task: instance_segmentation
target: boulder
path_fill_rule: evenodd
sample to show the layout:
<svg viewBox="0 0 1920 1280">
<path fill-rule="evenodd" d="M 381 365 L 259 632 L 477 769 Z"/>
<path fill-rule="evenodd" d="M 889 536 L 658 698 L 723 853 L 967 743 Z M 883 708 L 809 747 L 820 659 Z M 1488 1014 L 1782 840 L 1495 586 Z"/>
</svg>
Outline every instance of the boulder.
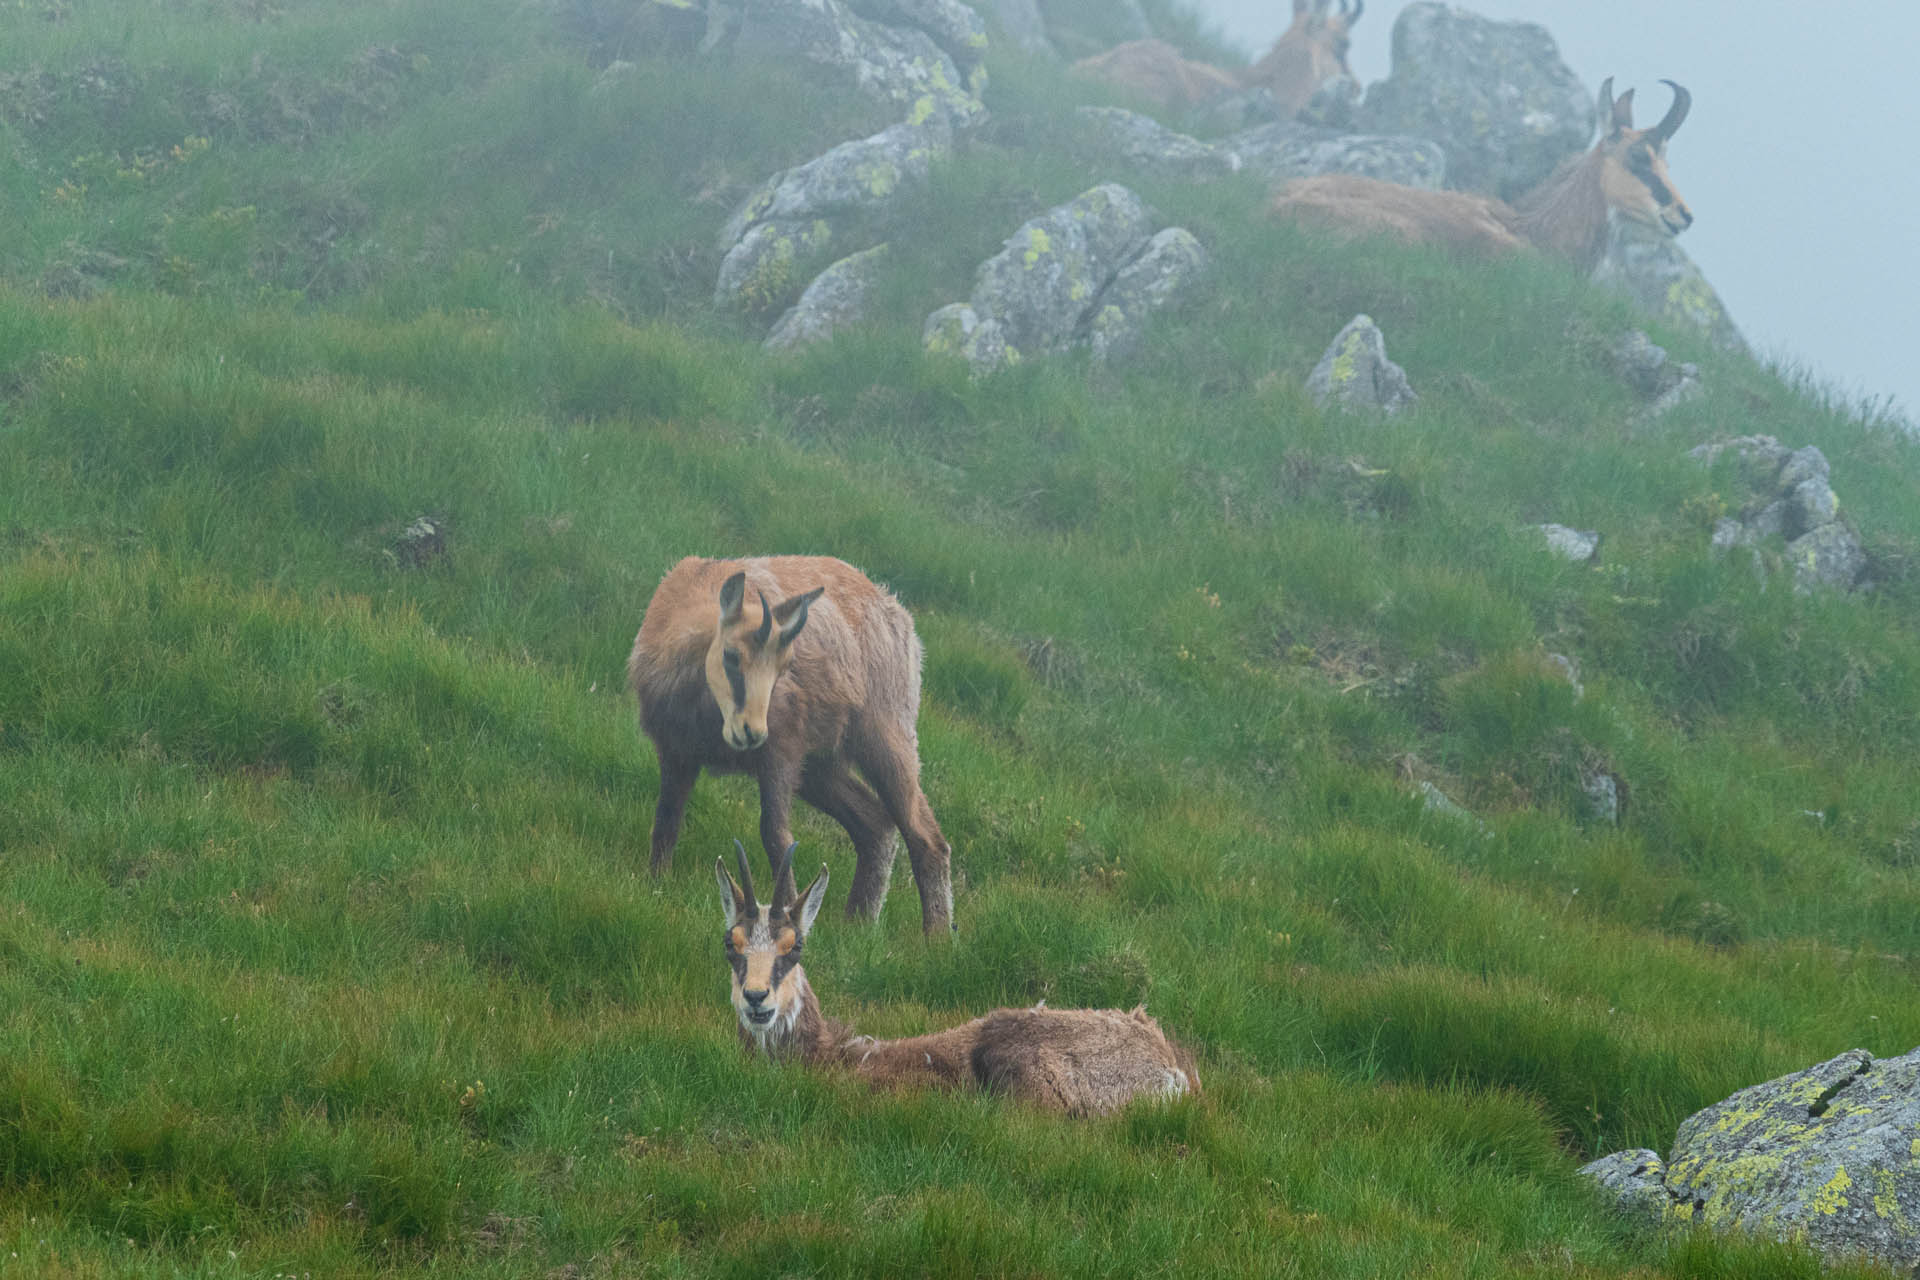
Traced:
<svg viewBox="0 0 1920 1280">
<path fill-rule="evenodd" d="M 1906 1273 L 1920 1266 L 1920 1048 L 1896 1058 L 1879 1058 L 1857 1048 L 1809 1069 L 1746 1089 L 1693 1115 L 1681 1125 L 1664 1168 L 1646 1151 L 1616 1153 L 1581 1170 L 1607 1190 L 1619 1207 L 1646 1226 L 1695 1224 L 1805 1243 L 1831 1262 L 1866 1260 Z"/>
<path fill-rule="evenodd" d="M 1616 775 L 1603 769 L 1587 769 L 1582 771 L 1581 782 L 1586 816 L 1592 821 L 1608 825 L 1619 825 L 1622 811 L 1622 786 Z"/>
<path fill-rule="evenodd" d="M 1214 146 L 1169 129 L 1149 117 L 1122 108 L 1082 106 L 1075 110 L 1076 119 L 1084 126 L 1093 148 L 1153 176 L 1198 181 L 1222 177 L 1241 169 L 1240 156 L 1227 148 Z"/>
<path fill-rule="evenodd" d="M 1597 562 L 1602 536 L 1599 532 L 1579 530 L 1555 523 L 1547 523 L 1536 526 L 1545 539 L 1549 550 L 1565 559 L 1578 564 L 1590 564 Z"/>
<path fill-rule="evenodd" d="M 933 161 L 950 147 L 950 131 L 937 122 L 922 126 L 898 124 L 868 138 L 841 144 L 806 163 L 772 176 L 738 206 L 721 231 L 722 258 L 715 303 L 761 313 L 788 303 L 829 251 L 868 246 L 889 232 L 902 196 L 925 185 Z"/>
<path fill-rule="evenodd" d="M 1081 321 L 1118 270 L 1145 246 L 1152 232 L 1151 215 L 1135 193 L 1111 182 L 1096 187 L 1026 223 L 1004 242 L 1003 251 L 981 264 L 970 301 L 977 313 L 997 319 L 1009 346 L 1022 356 L 1065 349 L 1079 332 Z"/>
<path fill-rule="evenodd" d="M 769 351 L 789 350 L 829 339 L 837 329 L 859 322 L 864 314 L 871 290 L 888 253 L 888 245 L 883 244 L 839 260 L 814 279 L 797 302 L 776 325 L 763 345 Z"/>
<path fill-rule="evenodd" d="M 1796 592 L 1834 585 L 1846 590 L 1858 586 L 1867 568 L 1866 555 L 1855 532 L 1840 518 L 1840 503 L 1829 483 L 1829 463 L 1817 446 L 1790 451 L 1771 436 L 1749 436 L 1697 446 L 1688 455 L 1710 466 L 1725 453 L 1734 452 L 1740 460 L 1740 480 L 1753 491 L 1738 515 L 1717 520 L 1710 545 L 1716 556 L 1734 547 L 1760 548 L 1775 535 L 1785 540 L 1783 560 L 1793 571 Z"/>
<path fill-rule="evenodd" d="M 1672 361 L 1665 350 L 1652 342 L 1644 332 L 1633 330 L 1621 336 L 1610 349 L 1609 356 L 1614 372 L 1648 403 L 1637 418 L 1642 422 L 1657 419 L 1674 408 L 1704 394 L 1697 364 Z"/>
<path fill-rule="evenodd" d="M 1498 22 L 1440 3 L 1414 3 L 1403 10 L 1393 29 L 1391 75 L 1370 87 L 1358 114 L 1358 126 L 1368 132 L 1414 134 L 1439 141 L 1447 152 L 1449 186 L 1511 199 L 1541 183 L 1563 159 L 1587 147 L 1595 130 L 1596 100 L 1562 59 L 1546 28 L 1525 22 Z"/>
<path fill-rule="evenodd" d="M 984 11 L 986 18 L 1001 36 L 1023 51 L 1051 60 L 1058 60 L 1059 55 L 1048 37 L 1046 25 L 1036 0 L 975 0 L 976 8 Z"/>
<path fill-rule="evenodd" d="M 1158 232 L 1139 255 L 1120 269 L 1101 296 L 1087 324 L 1086 338 L 1095 360 L 1104 364 L 1122 360 L 1142 346 L 1148 320 L 1153 314 L 1189 300 L 1208 269 L 1208 254 L 1196 238 L 1183 228 L 1171 227 Z"/>
<path fill-rule="evenodd" d="M 1789 542 L 1785 554 L 1793 569 L 1796 591 L 1804 593 L 1823 587 L 1850 589 L 1858 585 L 1867 567 L 1866 555 L 1853 531 L 1837 520 L 1818 527 Z"/>
<path fill-rule="evenodd" d="M 1607 249 L 1592 278 L 1627 295 L 1647 314 L 1664 322 L 1704 333 L 1718 349 L 1747 354 L 1750 350 L 1716 291 L 1673 237 L 1656 228 L 1617 215 L 1611 219 Z"/>
<path fill-rule="evenodd" d="M 1348 174 L 1429 189 L 1439 189 L 1445 180 L 1448 164 L 1447 153 L 1437 142 L 1405 135 L 1345 134 L 1291 122 L 1278 122 L 1249 128 L 1226 138 L 1218 145 L 1233 152 L 1244 166 L 1276 182 L 1328 174 Z"/>
<path fill-rule="evenodd" d="M 1336 407 L 1352 412 L 1395 414 L 1414 403 L 1417 398 L 1403 369 L 1387 358 L 1384 336 L 1369 316 L 1357 315 L 1337 336 L 1309 376 L 1307 391 L 1322 408 Z"/>
<path fill-rule="evenodd" d="M 1364 92 L 1358 81 L 1349 75 L 1336 75 L 1324 81 L 1296 116 L 1300 122 L 1315 127 L 1350 133 L 1356 129 Z"/>
<path fill-rule="evenodd" d="M 929 353 L 959 356 L 967 361 L 976 376 L 996 372 L 1019 362 L 1019 353 L 1009 348 L 999 322 L 990 317 L 982 318 L 970 304 L 955 302 L 930 313 L 923 327 L 922 344 Z"/>
<path fill-rule="evenodd" d="M 863 17 L 841 0 L 743 0 L 739 7 L 724 14 L 718 6 L 709 25 L 708 46 L 725 48 L 735 55 L 792 64 L 795 60 L 811 63 L 870 97 L 899 109 L 911 123 L 921 124 L 938 117 L 957 127 L 969 127 L 986 118 L 977 83 L 969 78 L 929 32 L 916 26 L 897 26 Z M 902 0 L 891 11 L 945 8 Z"/>
<path fill-rule="evenodd" d="M 925 33 L 972 81 L 972 74 L 984 59 L 989 43 L 984 22 L 980 14 L 959 0 L 847 0 L 849 7 L 861 16 L 892 27 L 912 29 Z"/>
</svg>

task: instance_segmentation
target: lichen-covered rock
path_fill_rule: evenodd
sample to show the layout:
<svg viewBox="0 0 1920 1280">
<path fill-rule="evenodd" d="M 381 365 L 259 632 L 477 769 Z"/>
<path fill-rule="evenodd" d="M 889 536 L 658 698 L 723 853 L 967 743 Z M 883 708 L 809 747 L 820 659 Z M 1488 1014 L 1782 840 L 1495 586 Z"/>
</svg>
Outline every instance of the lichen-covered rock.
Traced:
<svg viewBox="0 0 1920 1280">
<path fill-rule="evenodd" d="M 1420 188 L 1439 189 L 1447 177 L 1448 155 L 1439 143 L 1406 135 L 1344 134 L 1290 122 L 1276 122 L 1245 129 L 1224 139 L 1219 146 L 1236 154 L 1244 166 L 1277 182 L 1327 174 L 1348 174 Z"/>
<path fill-rule="evenodd" d="M 1172 227 L 1157 233 L 1139 255 L 1120 269 L 1103 293 L 1088 322 L 1086 338 L 1096 362 L 1109 363 L 1120 361 L 1140 348 L 1150 316 L 1189 299 L 1208 269 L 1208 255 L 1198 240 L 1184 228 Z"/>
<path fill-rule="evenodd" d="M 899 124 L 867 138 L 840 144 L 807 163 L 774 175 L 745 200 L 727 220 L 720 237 L 723 259 L 716 287 L 716 303 L 760 314 L 789 303 L 831 251 L 867 245 L 892 230 L 894 214 L 904 195 L 925 185 L 933 160 L 950 148 L 950 132 L 938 122 L 922 126 Z"/>
<path fill-rule="evenodd" d="M 837 329 L 856 323 L 863 315 L 872 289 L 890 248 L 883 244 L 839 260 L 816 277 L 797 302 L 776 325 L 763 345 L 769 351 L 789 350 L 827 340 Z"/>
<path fill-rule="evenodd" d="M 1364 314 L 1355 317 L 1334 340 L 1312 372 L 1307 383 L 1308 394 L 1323 408 L 1336 407 L 1355 412 L 1375 412 L 1393 415 L 1417 401 L 1404 370 L 1387 358 L 1384 336 L 1372 319 Z"/>
<path fill-rule="evenodd" d="M 1616 775 L 1604 769 L 1587 769 L 1580 775 L 1585 812 L 1589 820 L 1607 825 L 1619 825 L 1622 809 L 1622 784 Z"/>
<path fill-rule="evenodd" d="M 1019 362 L 1019 353 L 1009 348 L 999 323 L 991 317 L 982 317 L 967 303 L 954 303 L 943 307 L 930 314 L 923 328 L 922 341 L 924 347 L 930 354 L 958 356 L 965 359 L 976 376 L 990 374 Z"/>
<path fill-rule="evenodd" d="M 1149 117 L 1123 108 L 1082 106 L 1074 112 L 1094 148 L 1154 176 L 1200 181 L 1223 177 L 1241 169 L 1240 157 L 1230 149 L 1209 144 L 1169 129 Z"/>
<path fill-rule="evenodd" d="M 1705 334 L 1716 347 L 1738 353 L 1748 352 L 1747 345 L 1716 291 L 1673 237 L 1656 228 L 1617 215 L 1611 219 L 1607 249 L 1592 278 L 1629 296 L 1647 314 L 1674 325 L 1691 328 Z"/>
<path fill-rule="evenodd" d="M 1440 3 L 1415 3 L 1403 10 L 1392 32 L 1392 74 L 1369 88 L 1359 113 L 1358 126 L 1370 132 L 1415 134 L 1441 142 L 1448 158 L 1448 184 L 1454 188 L 1494 194 L 1510 200 L 1542 182 L 1562 160 L 1587 146 L 1595 127 L 1595 98 L 1564 63 L 1548 30 L 1532 23 L 1495 21 Z"/>
<path fill-rule="evenodd" d="M 1578 530 L 1556 523 L 1547 523 L 1536 526 L 1545 538 L 1548 549 L 1565 559 L 1578 564 L 1590 564 L 1597 561 L 1602 535 L 1597 531 Z"/>
<path fill-rule="evenodd" d="M 1081 322 L 1119 268 L 1140 251 L 1152 233 L 1151 215 L 1137 195 L 1123 186 L 1104 183 L 1024 224 L 1005 241 L 1001 252 L 980 265 L 970 302 L 977 313 L 997 320 L 1008 345 L 1022 357 L 1066 349 L 1079 333 Z"/>
<path fill-rule="evenodd" d="M 1652 342 L 1644 332 L 1633 330 L 1621 336 L 1608 352 L 1615 373 L 1648 402 L 1637 418 L 1641 422 L 1657 419 L 1674 408 L 1704 394 L 1697 364 L 1672 361 L 1665 350 Z"/>
<path fill-rule="evenodd" d="M 1023 51 L 1056 61 L 1059 56 L 1050 39 L 1036 0 L 974 0 L 975 7 L 984 11 L 986 17 L 999 33 Z"/>
<path fill-rule="evenodd" d="M 1753 492 L 1738 514 L 1717 520 L 1709 545 L 1716 556 L 1738 546 L 1763 550 L 1768 540 L 1778 536 L 1786 541 L 1780 560 L 1792 569 L 1796 592 L 1831 586 L 1849 589 L 1858 586 L 1867 568 L 1867 558 L 1856 533 L 1840 517 L 1840 502 L 1829 483 L 1829 462 L 1816 446 L 1790 451 L 1771 436 L 1750 436 L 1698 446 L 1688 456 L 1711 466 L 1723 453 L 1732 452 L 1740 459 L 1740 478 Z M 1763 578 L 1775 561 L 1764 553 L 1755 563 Z"/>
<path fill-rule="evenodd" d="M 889 26 L 916 29 L 923 32 L 969 76 L 985 57 L 989 44 L 985 24 L 980 14 L 959 0 L 847 0 L 849 7 L 862 16 Z"/>
<path fill-rule="evenodd" d="M 715 291 L 716 305 L 730 305 L 753 314 L 768 313 L 792 300 L 820 262 L 825 261 L 836 240 L 832 226 L 825 218 L 807 221 L 775 221 L 758 223 L 745 233 L 722 260 Z"/>
<path fill-rule="evenodd" d="M 1662 1221 L 1670 1204 L 1664 1183 L 1665 1165 L 1657 1152 L 1647 1149 L 1634 1149 L 1607 1155 L 1582 1167 L 1579 1173 L 1593 1180 L 1608 1194 L 1617 1210 L 1631 1219 L 1649 1222 Z"/>
<path fill-rule="evenodd" d="M 1807 1070 L 1747 1089 L 1690 1117 L 1680 1128 L 1664 1173 L 1665 1221 L 1738 1229 L 1770 1238 L 1802 1240 L 1829 1258 L 1863 1257 L 1901 1269 L 1920 1268 L 1920 1048 L 1898 1058 L 1880 1059 L 1857 1048 Z"/>
<path fill-rule="evenodd" d="M 818 66 L 872 98 L 899 108 L 914 125 L 939 117 L 962 129 L 986 118 L 979 87 L 927 31 L 911 26 L 896 26 L 862 17 L 840 0 L 745 0 L 717 27 L 711 22 L 707 44 L 728 49 L 735 55 L 791 63 L 795 58 Z"/>
<path fill-rule="evenodd" d="M 1364 92 L 1358 81 L 1349 75 L 1336 75 L 1324 81 L 1295 116 L 1299 121 L 1310 126 L 1348 133 L 1356 129 Z"/>
</svg>

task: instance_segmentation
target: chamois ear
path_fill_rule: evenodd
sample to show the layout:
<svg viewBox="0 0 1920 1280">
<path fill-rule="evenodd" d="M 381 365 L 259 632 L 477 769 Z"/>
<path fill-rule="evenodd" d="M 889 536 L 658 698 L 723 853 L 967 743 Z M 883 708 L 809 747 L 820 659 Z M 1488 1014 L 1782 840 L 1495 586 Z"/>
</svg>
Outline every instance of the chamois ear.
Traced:
<svg viewBox="0 0 1920 1280">
<path fill-rule="evenodd" d="M 716 858 L 716 878 L 720 888 L 725 920 L 728 925 L 736 923 L 745 913 L 745 896 L 726 869 L 724 858 Z"/>
<path fill-rule="evenodd" d="M 824 592 L 824 585 L 797 596 L 788 598 L 773 609 L 772 617 L 781 627 L 779 646 L 783 649 L 790 645 L 802 631 L 808 620 L 810 604 Z"/>
<path fill-rule="evenodd" d="M 828 869 L 824 863 L 815 879 L 802 896 L 796 930 L 803 939 L 807 936 L 823 904 L 828 881 Z"/>
<path fill-rule="evenodd" d="M 721 613 L 720 622 L 722 626 L 730 626 L 739 619 L 744 601 L 745 581 L 745 572 L 741 571 L 734 574 L 727 579 L 720 590 L 719 599 Z"/>
</svg>

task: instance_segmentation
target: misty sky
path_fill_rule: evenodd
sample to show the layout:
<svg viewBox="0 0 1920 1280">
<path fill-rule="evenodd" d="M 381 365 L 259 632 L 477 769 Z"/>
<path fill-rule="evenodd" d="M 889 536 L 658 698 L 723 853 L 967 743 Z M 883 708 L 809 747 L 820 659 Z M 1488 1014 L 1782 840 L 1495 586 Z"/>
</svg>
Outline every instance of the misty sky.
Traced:
<svg viewBox="0 0 1920 1280">
<path fill-rule="evenodd" d="M 1808 367 L 1853 398 L 1894 396 L 1910 420 L 1920 420 L 1920 363 L 1913 351 L 1920 314 L 1920 177 L 1913 117 L 1920 98 L 1914 51 L 1920 48 L 1920 5 L 1908 0 L 1866 0 L 1837 8 L 1778 0 L 1473 0 L 1462 7 L 1492 18 L 1536 21 L 1552 31 L 1564 59 L 1593 90 L 1610 74 L 1618 91 L 1637 86 L 1637 124 L 1658 120 L 1669 99 L 1662 77 L 1685 84 L 1694 94 L 1693 114 L 1669 147 L 1671 173 L 1698 220 L 1681 241 L 1722 295 L 1736 322 L 1762 355 Z M 1289 21 L 1289 0 L 1190 0 L 1248 51 L 1263 51 Z M 1349 60 L 1363 85 L 1385 77 L 1390 69 L 1390 29 L 1407 0 L 1370 0 Z"/>
</svg>

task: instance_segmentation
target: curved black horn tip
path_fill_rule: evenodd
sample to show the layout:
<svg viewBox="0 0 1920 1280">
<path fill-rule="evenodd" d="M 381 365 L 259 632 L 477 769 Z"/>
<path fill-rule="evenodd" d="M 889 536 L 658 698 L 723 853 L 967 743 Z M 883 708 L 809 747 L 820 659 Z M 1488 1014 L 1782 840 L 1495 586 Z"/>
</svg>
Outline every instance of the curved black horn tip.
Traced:
<svg viewBox="0 0 1920 1280">
<path fill-rule="evenodd" d="M 1691 94 L 1686 88 L 1673 81 L 1664 79 L 1660 82 L 1669 87 L 1675 96 L 1666 116 L 1653 131 L 1661 140 L 1669 140 L 1684 122 L 1690 110 L 1691 102 Z"/>
<path fill-rule="evenodd" d="M 757 910 L 758 905 L 747 855 L 740 840 L 734 840 L 741 879 L 741 887 L 744 893 L 749 910 Z"/>
<path fill-rule="evenodd" d="M 763 591 L 757 592 L 763 611 L 763 620 L 756 634 L 757 643 L 764 644 L 770 635 L 773 622 L 771 608 Z"/>
</svg>

